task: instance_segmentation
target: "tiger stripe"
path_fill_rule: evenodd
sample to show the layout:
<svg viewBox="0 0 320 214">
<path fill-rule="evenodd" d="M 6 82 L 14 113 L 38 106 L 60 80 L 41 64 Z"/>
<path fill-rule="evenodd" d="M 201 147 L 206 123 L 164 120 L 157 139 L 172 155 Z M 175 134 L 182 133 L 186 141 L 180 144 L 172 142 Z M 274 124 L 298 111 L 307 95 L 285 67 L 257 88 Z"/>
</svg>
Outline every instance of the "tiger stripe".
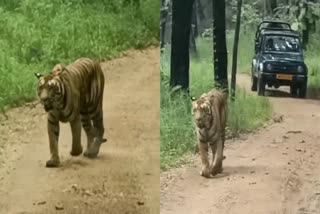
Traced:
<svg viewBox="0 0 320 214">
<path fill-rule="evenodd" d="M 222 172 L 223 168 L 222 165 L 224 157 L 223 153 L 225 138 L 225 132 L 227 117 L 227 96 L 224 92 L 214 89 L 207 94 L 203 94 L 199 99 L 192 101 L 192 108 L 195 127 L 199 150 L 203 167 L 201 175 L 205 177 L 210 177 L 210 175 L 215 175 Z M 211 164 L 209 163 L 208 154 L 209 146 L 211 147 L 212 155 L 212 160 Z"/>
<path fill-rule="evenodd" d="M 103 72 L 99 63 L 87 58 L 82 58 L 77 60 L 73 63 L 67 66 L 60 64 L 55 65 L 51 72 L 47 75 L 36 74 L 38 80 L 38 95 L 40 100 L 48 114 L 48 130 L 51 158 L 47 163 L 47 167 L 54 167 L 58 166 L 60 162 L 58 154 L 59 122 L 70 123 L 72 135 L 72 148 L 70 154 L 76 156 L 82 154 L 81 137 L 81 125 L 87 136 L 87 148 L 84 155 L 90 158 L 94 158 L 98 155 L 101 144 L 107 140 L 103 138 L 104 133 L 103 114 L 103 101 L 104 85 L 105 81 Z"/>
</svg>

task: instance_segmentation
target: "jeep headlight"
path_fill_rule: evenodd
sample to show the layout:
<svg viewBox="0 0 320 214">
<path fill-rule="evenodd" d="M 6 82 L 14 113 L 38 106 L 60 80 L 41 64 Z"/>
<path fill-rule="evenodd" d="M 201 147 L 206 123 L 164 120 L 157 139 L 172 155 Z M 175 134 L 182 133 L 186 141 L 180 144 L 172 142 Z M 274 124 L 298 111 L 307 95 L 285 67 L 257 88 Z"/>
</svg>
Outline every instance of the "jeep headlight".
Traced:
<svg viewBox="0 0 320 214">
<path fill-rule="evenodd" d="M 298 66 L 297 69 L 298 72 L 301 73 L 304 71 L 303 66 Z"/>
<path fill-rule="evenodd" d="M 253 59 L 253 67 L 257 66 L 256 65 L 256 59 Z"/>
<path fill-rule="evenodd" d="M 259 66 L 259 71 L 263 71 L 263 63 L 260 63 Z"/>
<path fill-rule="evenodd" d="M 272 65 L 271 64 L 267 64 L 266 69 L 269 71 L 273 70 L 272 69 Z"/>
</svg>

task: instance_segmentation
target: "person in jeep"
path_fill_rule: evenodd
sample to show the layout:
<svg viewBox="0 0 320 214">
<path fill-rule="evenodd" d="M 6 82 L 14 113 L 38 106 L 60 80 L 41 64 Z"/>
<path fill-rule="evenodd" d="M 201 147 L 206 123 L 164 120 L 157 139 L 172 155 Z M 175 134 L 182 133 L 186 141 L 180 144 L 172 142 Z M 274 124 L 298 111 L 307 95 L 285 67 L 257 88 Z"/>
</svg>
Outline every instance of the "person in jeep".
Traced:
<svg viewBox="0 0 320 214">
<path fill-rule="evenodd" d="M 265 48 L 265 51 L 287 52 L 294 52 L 298 53 L 300 51 L 299 46 L 299 41 L 297 38 L 288 36 L 267 36 L 267 40 Z"/>
</svg>

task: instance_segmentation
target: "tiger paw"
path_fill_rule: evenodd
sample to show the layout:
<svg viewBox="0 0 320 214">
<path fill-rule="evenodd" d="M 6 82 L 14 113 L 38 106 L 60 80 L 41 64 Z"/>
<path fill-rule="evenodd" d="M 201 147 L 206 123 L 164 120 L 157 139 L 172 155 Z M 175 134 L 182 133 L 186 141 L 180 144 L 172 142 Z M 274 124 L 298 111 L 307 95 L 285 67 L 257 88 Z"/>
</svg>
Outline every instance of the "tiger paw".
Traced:
<svg viewBox="0 0 320 214">
<path fill-rule="evenodd" d="M 218 174 L 223 172 L 223 168 L 224 167 L 220 166 L 217 168 L 213 167 L 211 171 L 211 174 L 214 176 Z"/>
<path fill-rule="evenodd" d="M 82 147 L 80 147 L 76 149 L 72 149 L 70 153 L 71 156 L 80 156 L 78 155 L 82 154 L 83 150 Z"/>
<path fill-rule="evenodd" d="M 210 178 L 210 173 L 211 175 L 209 168 L 206 168 L 204 169 L 200 172 L 201 177 L 202 176 L 208 178 Z"/>
<path fill-rule="evenodd" d="M 84 153 L 83 155 L 86 157 L 91 158 L 96 158 L 98 153 L 96 152 L 90 151 L 92 150 L 87 149 Z"/>
<path fill-rule="evenodd" d="M 105 141 L 102 140 L 96 139 L 95 140 L 88 149 L 84 152 L 84 156 L 90 158 L 96 158 L 98 156 L 101 144 Z"/>
<path fill-rule="evenodd" d="M 51 168 L 58 167 L 60 165 L 60 161 L 57 159 L 53 160 L 55 159 L 51 159 L 46 162 L 46 166 L 47 168 Z"/>
<path fill-rule="evenodd" d="M 84 151 L 86 152 L 83 153 L 83 156 L 88 157 L 89 153 L 89 150 L 88 149 Z"/>
</svg>

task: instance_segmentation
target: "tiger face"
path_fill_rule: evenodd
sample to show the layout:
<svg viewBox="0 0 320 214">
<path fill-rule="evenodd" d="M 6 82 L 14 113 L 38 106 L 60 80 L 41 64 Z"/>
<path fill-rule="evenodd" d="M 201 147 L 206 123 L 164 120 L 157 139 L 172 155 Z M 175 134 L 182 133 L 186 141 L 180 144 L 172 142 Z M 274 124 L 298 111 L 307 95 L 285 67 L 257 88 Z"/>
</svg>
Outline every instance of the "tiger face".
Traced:
<svg viewBox="0 0 320 214">
<path fill-rule="evenodd" d="M 62 96 L 61 89 L 59 83 L 56 79 L 49 75 L 48 76 L 44 76 L 40 74 L 37 73 L 35 74 L 38 79 L 38 85 L 37 90 L 38 96 L 40 99 L 40 103 L 43 105 L 46 112 L 58 107 L 59 106 L 57 106 L 59 102 L 57 102 Z"/>
<path fill-rule="evenodd" d="M 200 98 L 199 100 L 193 101 L 192 106 L 192 113 L 196 126 L 201 129 L 206 128 L 210 128 L 213 119 L 211 107 L 210 102 L 209 102 L 204 99 Z"/>
</svg>

